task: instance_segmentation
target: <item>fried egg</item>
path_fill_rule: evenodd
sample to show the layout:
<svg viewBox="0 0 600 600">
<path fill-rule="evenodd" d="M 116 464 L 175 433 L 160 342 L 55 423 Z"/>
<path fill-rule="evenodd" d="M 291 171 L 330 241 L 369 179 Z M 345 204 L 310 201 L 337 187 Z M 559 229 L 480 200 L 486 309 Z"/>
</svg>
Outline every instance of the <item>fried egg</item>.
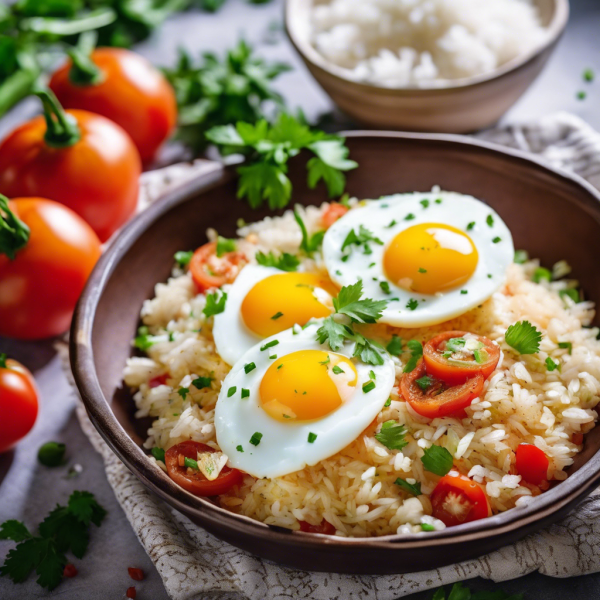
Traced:
<svg viewBox="0 0 600 600">
<path fill-rule="evenodd" d="M 298 326 L 267 338 L 247 351 L 234 366 L 223 382 L 215 410 L 216 439 L 221 449 L 229 458 L 229 464 L 258 478 L 282 476 L 315 464 L 337 453 L 359 436 L 381 410 L 388 398 L 395 381 L 395 367 L 387 353 L 383 353 L 383 365 L 373 366 L 352 358 L 354 343 L 347 343 L 337 352 L 332 352 L 329 347 L 318 343 L 316 333 L 321 323 L 317 321 L 303 328 Z"/>
<path fill-rule="evenodd" d="M 258 265 L 246 265 L 232 284 L 222 288 L 228 294 L 224 312 L 214 316 L 213 335 L 218 354 L 229 364 L 233 365 L 245 352 L 263 339 L 290 328 L 295 324 L 304 325 L 311 319 L 328 316 L 332 310 L 332 296 L 337 295 L 337 290 L 327 276 L 312 273 L 292 272 L 285 272 L 273 267 L 266 267 Z"/>
<path fill-rule="evenodd" d="M 504 283 L 506 270 L 515 256 L 511 233 L 498 214 L 487 205 L 473 197 L 451 192 L 435 192 L 399 194 L 372 201 L 350 211 L 331 226 L 324 237 L 323 256 L 330 278 L 340 286 L 351 285 L 362 279 L 365 297 L 388 300 L 388 304 L 380 321 L 397 327 L 418 327 L 436 324 L 463 314 L 489 298 Z"/>
</svg>

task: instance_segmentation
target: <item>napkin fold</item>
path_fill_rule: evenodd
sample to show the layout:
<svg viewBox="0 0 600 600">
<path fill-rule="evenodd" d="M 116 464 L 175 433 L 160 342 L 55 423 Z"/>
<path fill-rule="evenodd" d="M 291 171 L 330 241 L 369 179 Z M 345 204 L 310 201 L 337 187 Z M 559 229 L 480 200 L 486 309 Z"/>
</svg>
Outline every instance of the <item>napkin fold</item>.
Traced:
<svg viewBox="0 0 600 600">
<path fill-rule="evenodd" d="M 299 599 L 322 600 L 392 600 L 412 593 L 479 576 L 496 581 L 512 579 L 537 570 L 546 575 L 557 577 L 568 577 L 600 571 L 600 487 L 564 520 L 514 544 L 477 559 L 431 571 L 400 575 L 366 576 L 306 572 L 283 567 L 259 558 L 219 540 L 151 494 L 114 454 L 93 427 L 81 403 L 77 411 L 82 428 L 104 461 L 107 477 L 138 538 L 158 570 L 169 596 L 174 600 L 280 600 Z M 573 171 L 600 189 L 600 134 L 576 116 L 566 113 L 558 113 L 533 122 L 509 125 L 481 133 L 476 137 L 532 153 L 552 165 Z M 199 160 L 191 164 L 175 165 L 142 175 L 141 210 L 166 191 L 201 173 L 218 168 L 214 162 Z M 66 373 L 70 376 L 67 347 L 63 345 L 60 349 Z"/>
</svg>

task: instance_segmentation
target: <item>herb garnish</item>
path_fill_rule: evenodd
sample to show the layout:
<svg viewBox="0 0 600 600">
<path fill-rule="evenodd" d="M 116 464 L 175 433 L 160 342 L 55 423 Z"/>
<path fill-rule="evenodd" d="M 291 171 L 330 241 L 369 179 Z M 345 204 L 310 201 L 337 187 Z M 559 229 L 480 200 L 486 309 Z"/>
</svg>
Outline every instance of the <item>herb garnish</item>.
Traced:
<svg viewBox="0 0 600 600">
<path fill-rule="evenodd" d="M 318 231 L 312 235 L 309 236 L 305 225 L 296 207 L 294 210 L 294 217 L 300 228 L 301 229 L 302 239 L 300 247 L 309 258 L 316 251 L 321 244 L 326 231 Z"/>
<path fill-rule="evenodd" d="M 217 257 L 221 257 L 225 254 L 230 252 L 234 252 L 236 249 L 236 241 L 232 239 L 228 239 L 218 235 L 216 246 L 216 253 Z"/>
<path fill-rule="evenodd" d="M 505 337 L 507 344 L 521 354 L 534 354 L 539 351 L 542 334 L 528 321 L 522 321 L 509 326 L 506 332 Z"/>
<path fill-rule="evenodd" d="M 227 293 L 219 290 L 212 293 L 206 294 L 206 304 L 202 312 L 207 318 L 224 312 L 227 299 Z"/>
<path fill-rule="evenodd" d="M 317 434 L 310 432 L 309 431 L 308 438 L 308 443 L 314 443 L 315 440 L 316 442 L 317 436 L 318 438 Z"/>
<path fill-rule="evenodd" d="M 407 342 L 407 346 L 411 353 L 411 356 L 404 367 L 403 372 L 405 373 L 413 371 L 423 354 L 423 347 L 421 343 L 417 340 L 410 340 Z"/>
<path fill-rule="evenodd" d="M 394 333 L 391 340 L 386 347 L 388 353 L 394 356 L 399 356 L 402 351 L 402 339 Z"/>
<path fill-rule="evenodd" d="M 206 377 L 200 376 L 192 381 L 192 385 L 198 389 L 198 390 L 211 387 L 212 378 L 210 377 Z"/>
<path fill-rule="evenodd" d="M 193 251 L 179 251 L 174 254 L 174 259 L 179 267 L 182 269 L 189 264 L 191 260 L 194 253 Z"/>
<path fill-rule="evenodd" d="M 421 489 L 421 483 L 417 481 L 414 485 L 409 483 L 405 480 L 401 478 L 397 478 L 394 483 L 394 484 L 399 486 L 408 492 L 415 496 L 418 496 L 422 494 Z"/>
<path fill-rule="evenodd" d="M 545 361 L 546 367 L 547 367 L 547 371 L 551 372 L 555 370 L 561 371 L 561 367 L 559 363 L 555 362 L 550 356 L 548 356 Z"/>
<path fill-rule="evenodd" d="M 295 272 L 300 263 L 299 259 L 294 255 L 284 252 L 277 258 L 272 251 L 267 254 L 259 251 L 255 256 L 257 263 L 263 266 L 274 267 L 287 272 Z"/>
<path fill-rule="evenodd" d="M 255 446 L 258 446 L 263 436 L 263 434 L 259 432 L 255 432 L 251 437 L 249 441 L 249 443 Z"/>
<path fill-rule="evenodd" d="M 453 464 L 453 457 L 447 449 L 437 445 L 433 445 L 424 451 L 424 455 L 421 460 L 425 469 L 437 475 L 442 476 L 446 475 L 452 468 Z"/>
<path fill-rule="evenodd" d="M 275 339 L 267 343 L 260 347 L 260 351 L 263 351 L 267 349 L 275 346 L 279 344 L 279 341 Z"/>
<path fill-rule="evenodd" d="M 165 461 L 165 450 L 161 448 L 157 447 L 153 447 L 151 450 L 151 454 L 155 459 L 164 463 Z"/>
<path fill-rule="evenodd" d="M 350 230 L 343 243 L 341 249 L 342 253 L 348 246 L 356 245 L 361 246 L 372 242 L 378 245 L 383 245 L 383 242 L 378 238 L 369 230 L 365 226 L 360 224 L 358 233 L 353 229 Z"/>
<path fill-rule="evenodd" d="M 375 434 L 375 438 L 383 445 L 392 450 L 402 450 L 408 443 L 404 438 L 407 432 L 405 426 L 401 424 L 394 426 L 395 421 L 389 421 L 382 424 L 381 432 Z"/>
</svg>

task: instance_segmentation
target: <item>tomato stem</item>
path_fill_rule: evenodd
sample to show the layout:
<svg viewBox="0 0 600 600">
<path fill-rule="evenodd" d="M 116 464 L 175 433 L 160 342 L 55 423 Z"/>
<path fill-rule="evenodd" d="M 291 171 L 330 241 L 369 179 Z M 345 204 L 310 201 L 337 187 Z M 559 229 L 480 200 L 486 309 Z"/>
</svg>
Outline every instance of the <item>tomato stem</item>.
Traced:
<svg viewBox="0 0 600 600">
<path fill-rule="evenodd" d="M 80 36 L 77 46 L 70 49 L 68 53 L 72 61 L 72 65 L 69 72 L 69 79 L 74 85 L 83 87 L 97 85 L 103 82 L 105 78 L 104 74 L 100 68 L 95 64 L 91 58 L 91 54 L 96 44 L 97 39 L 97 35 L 95 31 L 86 32 Z"/>
<path fill-rule="evenodd" d="M 14 260 L 17 252 L 26 246 L 29 240 L 30 230 L 28 226 L 22 221 L 10 210 L 7 198 L 0 194 L 0 254 L 5 254 L 10 260 Z"/>
<path fill-rule="evenodd" d="M 7 354 L 5 353 L 0 353 L 0 368 L 2 368 L 6 369 L 7 367 L 6 361 L 7 359 Z"/>
<path fill-rule="evenodd" d="M 80 128 L 74 118 L 66 113 L 51 90 L 37 88 L 32 92 L 39 97 L 43 104 L 44 114 L 47 126 L 47 130 L 44 139 L 47 145 L 56 148 L 62 148 L 72 146 L 80 140 L 81 136 Z"/>
</svg>

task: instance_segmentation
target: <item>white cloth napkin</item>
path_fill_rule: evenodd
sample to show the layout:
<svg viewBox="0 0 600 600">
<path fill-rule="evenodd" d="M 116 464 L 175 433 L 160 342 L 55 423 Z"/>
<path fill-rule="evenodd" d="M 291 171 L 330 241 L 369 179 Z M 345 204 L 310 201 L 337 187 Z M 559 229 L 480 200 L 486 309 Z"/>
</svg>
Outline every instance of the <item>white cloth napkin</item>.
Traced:
<svg viewBox="0 0 600 600">
<path fill-rule="evenodd" d="M 299 599 L 322 600 L 392 600 L 412 593 L 479 576 L 496 581 L 512 579 L 537 570 L 544 574 L 557 577 L 575 576 L 600 570 L 600 495 L 597 491 L 564 520 L 521 541 L 481 558 L 431 571 L 411 574 L 382 576 L 360 576 L 304 572 L 282 567 L 254 556 L 217 539 L 152 495 L 112 452 L 96 431 L 80 404 L 78 415 L 82 428 L 104 460 L 108 480 L 140 541 L 159 571 L 167 591 L 173 600 L 280 600 Z M 572 170 L 600 188 L 600 135 L 577 117 L 563 112 L 532 123 L 504 127 L 482 133 L 479 137 L 536 154 L 553 165 Z M 143 175 L 141 209 L 166 190 L 203 171 L 216 168 L 210 161 L 197 161 L 191 165 L 177 165 Z"/>
</svg>

